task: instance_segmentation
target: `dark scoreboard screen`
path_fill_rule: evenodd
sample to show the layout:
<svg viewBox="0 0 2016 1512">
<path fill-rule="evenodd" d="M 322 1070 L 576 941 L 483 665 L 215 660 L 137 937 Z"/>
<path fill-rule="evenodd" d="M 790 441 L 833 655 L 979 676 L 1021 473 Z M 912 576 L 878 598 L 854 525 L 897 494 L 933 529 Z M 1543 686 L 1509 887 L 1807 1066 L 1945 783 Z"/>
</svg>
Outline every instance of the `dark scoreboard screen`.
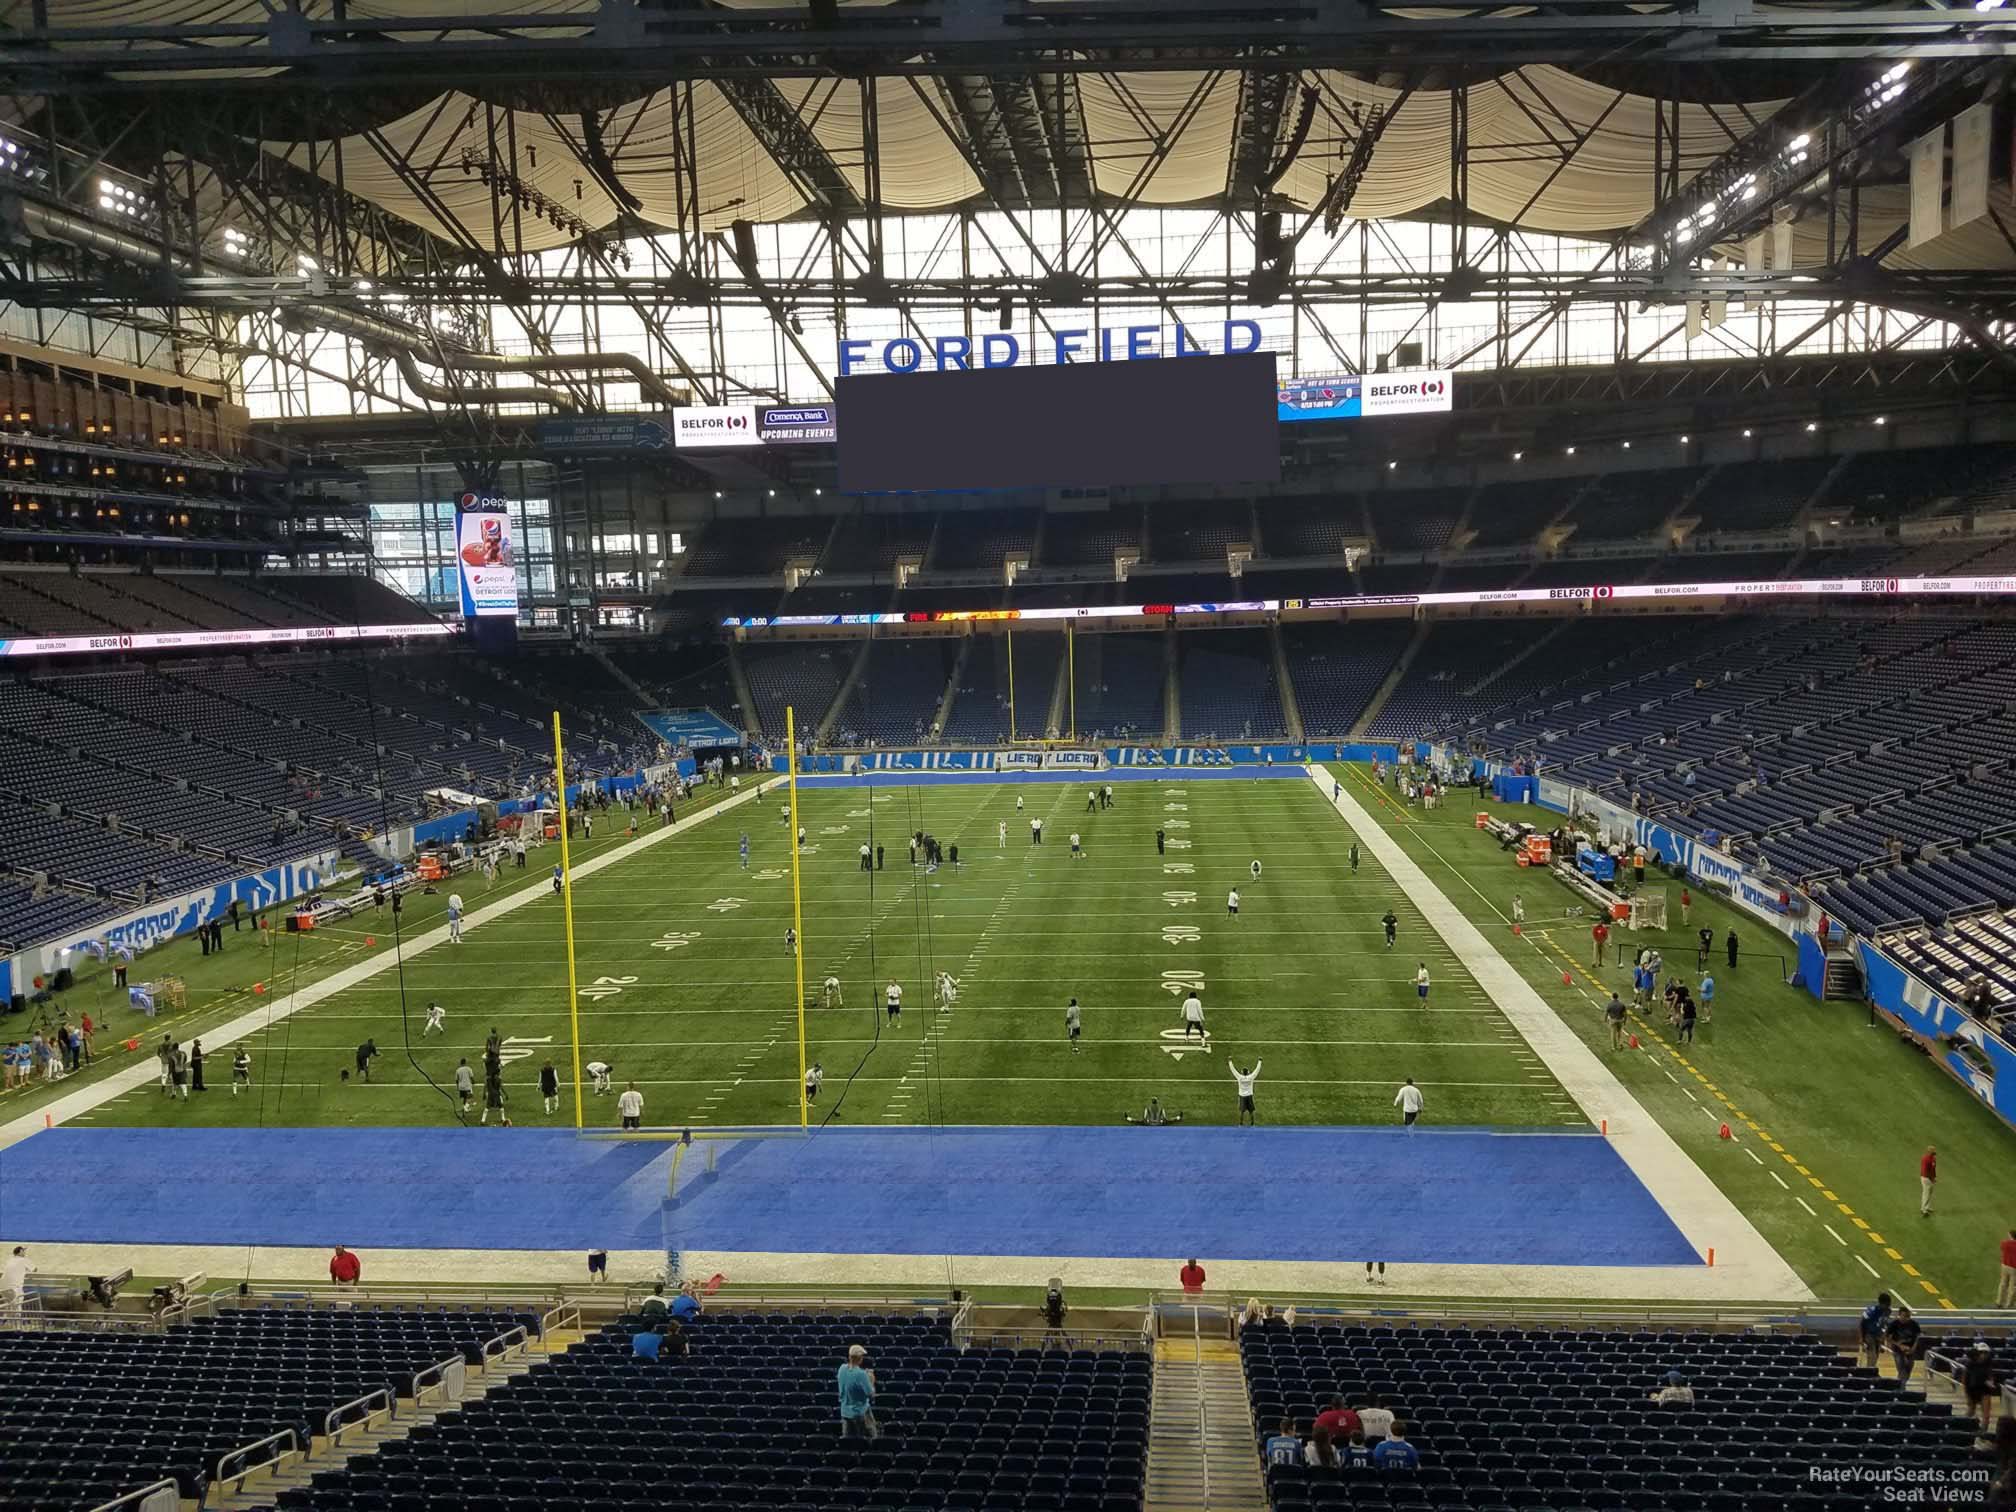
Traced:
<svg viewBox="0 0 2016 1512">
<path fill-rule="evenodd" d="M 837 380 L 839 485 L 846 492 L 871 492 L 1161 484 L 1241 484 L 1279 481 L 1280 463 L 1274 354 L 1253 353 L 962 371 L 847 376 Z"/>
</svg>

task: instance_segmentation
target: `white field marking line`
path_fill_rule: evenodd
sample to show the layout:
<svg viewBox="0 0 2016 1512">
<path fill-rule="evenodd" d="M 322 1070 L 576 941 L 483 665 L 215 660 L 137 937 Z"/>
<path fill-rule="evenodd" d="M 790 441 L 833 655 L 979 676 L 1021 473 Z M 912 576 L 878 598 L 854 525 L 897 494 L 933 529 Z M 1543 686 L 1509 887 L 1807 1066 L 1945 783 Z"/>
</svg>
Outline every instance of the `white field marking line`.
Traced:
<svg viewBox="0 0 2016 1512">
<path fill-rule="evenodd" d="M 1803 1198 L 1795 1195 L 1795 1201 L 1811 1215 L 1817 1219 L 1818 1215 L 1816 1210 L 1811 1207 Z M 1782 1181 L 1781 1177 L 1781 1185 L 1785 1185 Z M 1789 1185 L 1786 1189 L 1790 1190 Z"/>
<path fill-rule="evenodd" d="M 1880 1279 L 1879 1274 L 1858 1252 L 1854 1257 L 1870 1276 Z"/>
<path fill-rule="evenodd" d="M 1265 1078 L 1271 1085 L 1366 1086 L 1390 1089 L 1397 1084 L 1395 1078 L 1342 1079 L 1331 1077 L 1289 1078 L 1270 1075 Z M 968 1084 L 1055 1083 L 1055 1076 L 957 1076 L 931 1072 L 931 1081 Z M 1417 1080 L 1417 1085 L 1426 1088 L 1490 1088 L 1535 1093 L 1541 1089 L 1525 1082 Z M 429 1084 L 417 1077 L 405 1080 L 378 1079 L 368 1083 L 344 1083 L 346 1094 L 350 1089 L 410 1091 L 429 1091 Z M 638 1086 L 697 1087 L 722 1086 L 716 1078 L 624 1078 Z M 726 1091 L 738 1087 L 797 1086 L 796 1076 L 770 1077 L 744 1076 L 726 1084 Z M 1107 1083 L 1138 1084 L 1155 1080 L 1149 1071 L 1131 1075 L 1076 1077 L 1072 1080 Z M 909 1071 L 887 1076 L 858 1075 L 852 1078 L 856 1083 L 877 1082 L 900 1086 L 919 1073 Z M 328 1082 L 266 1082 L 262 1085 L 273 1087 L 329 1089 Z M 1053 1046 L 1031 1044 L 1032 1048 L 1053 1049 L 1063 1056 L 1069 1048 L 1062 1044 Z M 1492 1129 L 1493 1134 L 1505 1134 L 1517 1131 Z M 1142 1042 L 1130 1042 L 1137 1048 Z"/>
<path fill-rule="evenodd" d="M 1744 1153 L 1756 1163 L 1763 1167 L 1764 1163 L 1747 1145 L 1741 1146 Z"/>
<path fill-rule="evenodd" d="M 1789 1192 L 1791 1188 L 1777 1172 L 1767 1167 L 1767 1170 L 1773 1178 L 1781 1187 L 1783 1189 Z M 1808 1208 L 1809 1213 L 1811 1213 L 1813 1209 Z M 1802 1206 L 1806 1205 L 1802 1202 L 1800 1202 Z"/>
<path fill-rule="evenodd" d="M 1823 1223 L 1823 1227 L 1826 1231 L 1837 1243 L 1843 1247 L 1847 1247 L 1845 1239 L 1829 1225 Z"/>
<path fill-rule="evenodd" d="M 272 1023 L 277 1023 L 449 941 L 446 922 L 416 937 L 395 941 L 394 948 L 341 970 L 205 1032 L 215 1050 L 226 1047 Z M 158 1081 L 158 1066 L 136 1064 L 0 1125 L 0 1149 L 7 1148 L 43 1128 L 45 1115 L 58 1124 L 95 1109 L 134 1089 Z M 739 806 L 759 800 L 774 784 L 766 782 L 710 805 L 667 828 L 648 831 L 573 868 L 573 880 L 577 884 Z M 464 922 L 465 933 L 551 899 L 551 888 L 535 885 L 473 910 Z"/>
<path fill-rule="evenodd" d="M 1508 1019 L 1540 1054 L 1591 1125 L 1606 1126 L 1614 1148 L 1699 1254 L 1711 1246 L 1719 1250 L 1716 1270 L 1733 1296 L 1810 1301 L 1815 1294 L 1726 1195 L 1702 1171 L 1596 1055 L 1472 922 L 1457 909 L 1394 837 L 1341 782 L 1333 798 L 1331 773 L 1313 764 L 1305 769 L 1321 796 L 1347 823 L 1449 944 L 1464 957 L 1471 975 L 1490 991 Z M 1417 830 L 1416 839 L 1501 920 L 1511 921 Z"/>
</svg>

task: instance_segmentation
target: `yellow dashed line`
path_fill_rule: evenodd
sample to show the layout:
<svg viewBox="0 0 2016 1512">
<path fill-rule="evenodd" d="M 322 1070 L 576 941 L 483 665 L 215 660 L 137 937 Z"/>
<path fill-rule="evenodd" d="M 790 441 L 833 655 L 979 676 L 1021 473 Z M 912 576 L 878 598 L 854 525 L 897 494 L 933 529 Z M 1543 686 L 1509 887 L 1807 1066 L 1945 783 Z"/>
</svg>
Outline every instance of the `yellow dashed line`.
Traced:
<svg viewBox="0 0 2016 1512">
<path fill-rule="evenodd" d="M 1944 1308 L 1953 1309 L 1955 1304 L 1903 1259 L 1899 1251 L 1892 1247 L 1829 1188 L 1766 1130 L 1735 1107 L 1728 1096 L 1706 1078 L 1703 1072 L 1666 1042 L 1664 1036 L 1634 1010 L 1630 1016 L 1641 1038 L 1663 1048 L 1675 1063 L 1690 1072 L 1699 1083 L 1729 1108 L 1732 1116 L 1743 1123 L 1764 1144 L 1789 1164 L 1845 1216 L 1891 1259 L 1895 1262 Z M 1600 978 L 1594 976 L 1550 937 L 1542 935 L 1539 942 L 1555 953 L 1570 969 L 1570 974 L 1579 973 L 1586 989 L 1600 996 L 1608 992 Z M 1401 814 L 1408 823 L 1417 822 Z"/>
</svg>

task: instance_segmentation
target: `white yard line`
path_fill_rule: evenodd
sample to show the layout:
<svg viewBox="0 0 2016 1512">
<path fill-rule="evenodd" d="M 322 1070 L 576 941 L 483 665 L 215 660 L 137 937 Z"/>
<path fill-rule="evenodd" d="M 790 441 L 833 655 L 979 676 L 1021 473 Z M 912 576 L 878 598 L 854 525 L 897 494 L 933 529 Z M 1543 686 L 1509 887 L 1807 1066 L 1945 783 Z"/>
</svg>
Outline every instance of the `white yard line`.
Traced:
<svg viewBox="0 0 2016 1512">
<path fill-rule="evenodd" d="M 215 1052 L 397 967 L 401 962 L 449 942 L 446 923 L 266 1005 L 262 1005 L 203 1034 Z M 159 1068 L 151 1056 L 141 1056 L 133 1065 L 0 1125 L 0 1149 L 7 1148 L 45 1127 L 45 1120 L 61 1124 L 158 1080 Z M 576 885 L 727 811 L 757 800 L 785 779 L 775 778 L 720 801 L 668 827 L 645 831 L 634 841 L 572 868 Z M 465 933 L 550 899 L 550 888 L 532 885 L 496 902 L 475 909 L 464 922 Z"/>
<path fill-rule="evenodd" d="M 1809 1302 L 1815 1295 L 1745 1216 L 1626 1089 L 1606 1065 L 1504 958 L 1488 938 L 1449 900 L 1402 847 L 1345 786 L 1333 796 L 1333 775 L 1317 765 L 1306 768 L 1319 792 L 1349 824 L 1367 848 L 1464 963 L 1576 1102 L 1590 1125 L 1606 1126 L 1612 1146 L 1698 1252 L 1716 1251 L 1715 1265 L 1702 1270 L 1714 1283 L 1705 1295 Z"/>
</svg>

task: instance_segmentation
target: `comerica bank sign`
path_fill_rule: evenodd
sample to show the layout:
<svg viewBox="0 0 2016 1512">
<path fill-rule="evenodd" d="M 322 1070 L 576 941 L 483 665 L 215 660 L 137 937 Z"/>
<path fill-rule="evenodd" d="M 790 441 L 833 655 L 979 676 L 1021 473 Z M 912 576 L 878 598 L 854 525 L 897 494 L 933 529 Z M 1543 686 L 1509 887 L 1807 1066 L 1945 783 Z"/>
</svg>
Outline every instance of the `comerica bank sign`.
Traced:
<svg viewBox="0 0 2016 1512">
<path fill-rule="evenodd" d="M 839 376 L 872 372 L 905 373 L 1101 361 L 1125 361 L 1250 353 L 1262 349 L 1260 324 L 1250 319 L 1233 319 L 1206 326 L 1175 325 L 1171 328 L 1153 324 L 1098 330 L 1060 329 L 1028 342 L 1012 332 L 992 332 L 977 336 L 955 334 L 925 338 L 901 336 L 890 340 L 842 339 L 837 350 Z"/>
</svg>

